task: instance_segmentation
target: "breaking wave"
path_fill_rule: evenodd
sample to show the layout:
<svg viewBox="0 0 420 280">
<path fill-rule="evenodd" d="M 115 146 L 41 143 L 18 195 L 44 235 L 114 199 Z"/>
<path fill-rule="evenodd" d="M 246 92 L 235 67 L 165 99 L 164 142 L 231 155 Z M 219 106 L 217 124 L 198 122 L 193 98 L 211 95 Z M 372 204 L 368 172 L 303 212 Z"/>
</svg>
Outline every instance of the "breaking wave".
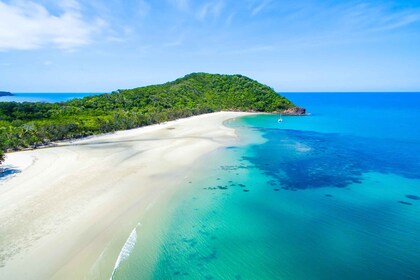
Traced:
<svg viewBox="0 0 420 280">
<path fill-rule="evenodd" d="M 116 262 L 110 279 L 112 280 L 117 269 L 121 263 L 122 262 L 128 257 L 129 257 L 136 244 L 137 240 L 137 229 L 141 224 L 139 223 L 132 231 L 129 236 L 124 245 L 118 257 Z"/>
</svg>

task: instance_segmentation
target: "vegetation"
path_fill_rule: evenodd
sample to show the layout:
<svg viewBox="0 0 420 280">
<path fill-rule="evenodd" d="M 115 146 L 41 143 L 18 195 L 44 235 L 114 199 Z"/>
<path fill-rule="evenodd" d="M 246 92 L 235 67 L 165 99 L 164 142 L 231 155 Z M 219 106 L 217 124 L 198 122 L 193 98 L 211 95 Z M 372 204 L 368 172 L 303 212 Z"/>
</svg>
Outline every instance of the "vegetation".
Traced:
<svg viewBox="0 0 420 280">
<path fill-rule="evenodd" d="M 0 102 L 0 162 L 3 157 L 3 151 L 14 150 L 48 144 L 51 141 L 83 137 L 89 135 L 128 129 L 200 114 L 224 110 L 271 112 L 281 112 L 296 106 L 267 86 L 240 75 L 221 75 L 201 73 L 193 73 L 172 82 L 127 90 L 119 90 L 113 93 L 87 97 L 59 103 Z"/>
<path fill-rule="evenodd" d="M 4 153 L 1 149 L 0 151 L 0 164 L 4 161 L 5 157 Z M 0 166 L 0 171 L 2 171 L 2 169 Z"/>
<path fill-rule="evenodd" d="M 9 92 L 1 91 L 0 92 L 0 97 L 3 96 L 12 96 L 14 95 Z"/>
</svg>

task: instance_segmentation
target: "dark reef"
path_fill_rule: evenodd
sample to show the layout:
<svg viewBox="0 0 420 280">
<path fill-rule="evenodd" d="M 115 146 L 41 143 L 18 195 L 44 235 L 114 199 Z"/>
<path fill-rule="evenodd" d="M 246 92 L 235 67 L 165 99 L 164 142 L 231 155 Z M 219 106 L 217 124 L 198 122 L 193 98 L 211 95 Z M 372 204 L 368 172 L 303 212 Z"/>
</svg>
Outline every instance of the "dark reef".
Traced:
<svg viewBox="0 0 420 280">
<path fill-rule="evenodd" d="M 406 149 L 396 152 L 395 147 L 399 146 L 399 141 L 393 141 L 337 134 L 284 129 L 256 128 L 268 140 L 263 144 L 251 146 L 252 155 L 243 157 L 265 174 L 273 178 L 267 185 L 273 186 L 278 185 L 281 189 L 293 191 L 312 188 L 333 187 L 343 188 L 363 182 L 363 173 L 374 172 L 385 174 L 395 174 L 408 178 L 420 178 L 420 163 L 413 160 L 413 155 L 420 153 L 419 147 L 414 143 L 405 143 Z M 407 194 L 406 199 L 416 200 L 420 197 L 412 194 Z M 268 161 L 272 165 L 265 165 Z"/>
</svg>

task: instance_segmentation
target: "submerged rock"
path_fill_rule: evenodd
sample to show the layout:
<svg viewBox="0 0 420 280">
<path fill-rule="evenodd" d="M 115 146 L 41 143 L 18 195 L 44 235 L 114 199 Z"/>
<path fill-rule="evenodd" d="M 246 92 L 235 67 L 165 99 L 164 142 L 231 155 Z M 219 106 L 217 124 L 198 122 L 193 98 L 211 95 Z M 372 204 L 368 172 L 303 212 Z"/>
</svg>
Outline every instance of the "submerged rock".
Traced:
<svg viewBox="0 0 420 280">
<path fill-rule="evenodd" d="M 330 194 L 325 194 L 326 197 L 334 197 Z"/>
</svg>

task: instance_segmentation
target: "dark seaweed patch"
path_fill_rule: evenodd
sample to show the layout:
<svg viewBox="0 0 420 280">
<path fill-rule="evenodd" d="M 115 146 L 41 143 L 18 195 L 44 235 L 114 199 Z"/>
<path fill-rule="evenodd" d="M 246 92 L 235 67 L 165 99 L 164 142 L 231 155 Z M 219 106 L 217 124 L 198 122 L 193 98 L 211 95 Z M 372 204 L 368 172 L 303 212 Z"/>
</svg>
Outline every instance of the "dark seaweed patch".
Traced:
<svg viewBox="0 0 420 280">
<path fill-rule="evenodd" d="M 267 181 L 267 184 L 271 186 L 275 186 L 279 184 L 278 183 L 276 180 L 271 180 Z"/>
<path fill-rule="evenodd" d="M 404 201 L 398 201 L 398 203 L 406 205 L 412 205 L 412 203 Z"/>
<path fill-rule="evenodd" d="M 220 166 L 221 169 L 225 171 L 229 171 L 238 170 L 239 168 L 239 166 L 232 165 L 228 165 L 226 166 Z"/>
<path fill-rule="evenodd" d="M 406 195 L 406 198 L 414 200 L 420 200 L 420 197 L 415 195 Z"/>
<path fill-rule="evenodd" d="M 293 191 L 297 191 L 297 189 L 292 187 L 282 187 L 283 190 Z"/>
</svg>

